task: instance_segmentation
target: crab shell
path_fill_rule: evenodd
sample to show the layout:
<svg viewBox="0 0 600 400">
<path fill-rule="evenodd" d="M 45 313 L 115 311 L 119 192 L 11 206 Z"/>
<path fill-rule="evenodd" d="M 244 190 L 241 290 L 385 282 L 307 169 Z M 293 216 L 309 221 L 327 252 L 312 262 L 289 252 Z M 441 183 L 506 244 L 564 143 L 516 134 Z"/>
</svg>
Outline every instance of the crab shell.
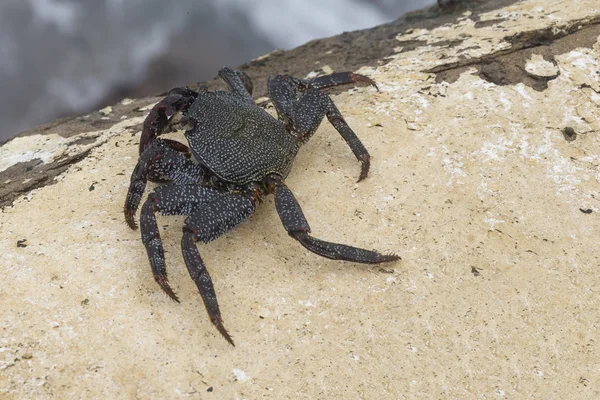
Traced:
<svg viewBox="0 0 600 400">
<path fill-rule="evenodd" d="M 284 178 L 288 175 L 300 145 L 296 136 L 286 130 L 283 122 L 274 118 L 263 109 L 247 102 L 243 97 L 231 92 L 219 91 L 215 92 L 201 92 L 185 114 L 192 121 L 192 128 L 185 133 L 192 153 L 198 162 L 206 167 L 220 179 L 224 181 L 242 185 L 251 182 L 259 182 L 271 174 L 276 174 Z"/>
</svg>

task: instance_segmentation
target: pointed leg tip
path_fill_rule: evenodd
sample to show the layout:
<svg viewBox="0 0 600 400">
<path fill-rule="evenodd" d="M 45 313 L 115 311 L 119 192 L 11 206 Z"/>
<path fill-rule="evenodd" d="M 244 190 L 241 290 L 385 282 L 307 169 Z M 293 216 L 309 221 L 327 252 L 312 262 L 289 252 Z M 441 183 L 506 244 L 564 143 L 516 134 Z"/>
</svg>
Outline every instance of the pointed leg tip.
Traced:
<svg viewBox="0 0 600 400">
<path fill-rule="evenodd" d="M 352 76 L 352 80 L 355 82 L 363 82 L 371 85 L 375 87 L 378 92 L 379 92 L 379 89 L 375 81 L 368 77 L 363 75 L 353 73 Z"/>
<path fill-rule="evenodd" d="M 361 172 L 357 181 L 358 182 L 360 182 L 368 177 L 369 167 L 368 163 L 363 163 L 361 170 Z"/>
<path fill-rule="evenodd" d="M 167 285 L 166 287 L 162 287 L 163 291 L 167 294 L 170 299 L 177 303 L 180 303 L 180 301 L 178 297 L 174 291 Z"/>
<path fill-rule="evenodd" d="M 381 260 L 382 264 L 384 262 L 392 262 L 397 261 L 402 259 L 399 255 L 392 253 L 388 254 L 386 254 L 382 255 Z"/>
<path fill-rule="evenodd" d="M 132 220 L 127 220 L 126 222 L 128 226 L 131 230 L 137 230 L 138 228 L 137 224 L 136 224 L 135 220 L 131 219 Z"/>
<path fill-rule="evenodd" d="M 228 343 L 234 347 L 235 347 L 235 344 L 232 338 L 227 331 L 224 326 L 222 320 L 220 316 L 217 316 L 211 319 L 211 320 L 213 324 L 221 334 Z"/>
<path fill-rule="evenodd" d="M 125 218 L 125 220 L 127 224 L 132 230 L 136 230 L 137 229 L 137 225 L 135 221 L 134 214 L 133 212 L 125 210 L 127 211 L 124 212 Z"/>
<path fill-rule="evenodd" d="M 165 276 L 154 277 L 156 281 L 162 289 L 168 296 L 170 299 L 177 303 L 181 303 L 178 297 L 174 291 L 173 291 L 168 282 L 168 280 L 166 276 Z"/>
<path fill-rule="evenodd" d="M 370 166 L 370 159 L 368 155 L 366 156 L 360 156 L 359 159 L 362 165 L 361 168 L 361 172 L 360 174 L 357 182 L 359 182 L 367 178 L 369 172 Z"/>
</svg>

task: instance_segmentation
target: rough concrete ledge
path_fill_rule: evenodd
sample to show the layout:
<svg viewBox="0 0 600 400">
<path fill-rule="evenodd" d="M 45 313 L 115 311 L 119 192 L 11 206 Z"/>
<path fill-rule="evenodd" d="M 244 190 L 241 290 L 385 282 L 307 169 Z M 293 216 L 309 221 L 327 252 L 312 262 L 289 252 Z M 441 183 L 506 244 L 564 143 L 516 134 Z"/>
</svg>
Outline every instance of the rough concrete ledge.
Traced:
<svg viewBox="0 0 600 400">
<path fill-rule="evenodd" d="M 211 244 L 199 246 L 212 275 L 227 325 L 238 347 L 230 347 L 210 325 L 196 288 L 187 275 L 179 248 L 182 217 L 160 217 L 171 281 L 183 304 L 170 302 L 153 280 L 138 232 L 130 231 L 123 222 L 122 205 L 136 157 L 141 121 L 159 97 L 124 101 L 95 113 L 42 126 L 0 146 L 0 223 L 3 278 L 0 282 L 0 398 L 235 398 L 385 399 L 408 398 L 552 398 L 591 399 L 600 397 L 600 351 L 598 344 L 600 289 L 598 238 L 600 231 L 600 6 L 596 0 L 526 0 L 476 3 L 444 11 L 434 7 L 377 28 L 313 42 L 295 50 L 267 55 L 242 67 L 256 81 L 258 101 L 271 109 L 263 95 L 266 76 L 288 72 L 299 76 L 348 69 L 368 75 L 379 83 L 380 92 L 364 87 L 336 91 L 332 98 L 373 156 L 370 178 L 356 185 L 359 166 L 339 135 L 325 122 L 302 151 L 287 182 L 296 193 L 317 237 L 400 253 L 403 261 L 381 268 L 327 260 L 307 252 L 284 233 L 270 198 L 245 224 Z"/>
</svg>

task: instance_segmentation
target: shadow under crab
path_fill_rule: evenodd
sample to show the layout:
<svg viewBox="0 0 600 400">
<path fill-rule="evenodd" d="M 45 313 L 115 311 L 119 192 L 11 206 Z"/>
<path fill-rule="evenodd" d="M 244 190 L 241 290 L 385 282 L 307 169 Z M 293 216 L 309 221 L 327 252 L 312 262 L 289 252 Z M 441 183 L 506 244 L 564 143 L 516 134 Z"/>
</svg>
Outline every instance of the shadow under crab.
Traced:
<svg viewBox="0 0 600 400">
<path fill-rule="evenodd" d="M 276 210 L 287 233 L 310 251 L 327 258 L 371 264 L 397 261 L 399 256 L 321 240 L 310 235 L 310 227 L 293 193 L 284 183 L 300 146 L 311 138 L 324 117 L 335 127 L 362 165 L 359 181 L 367 177 L 370 164 L 369 154 L 330 98 L 323 90 L 333 86 L 362 82 L 376 86 L 370 78 L 349 72 L 341 72 L 306 80 L 282 74 L 268 79 L 268 92 L 280 119 L 274 118 L 253 102 L 251 79 L 242 72 L 225 67 L 218 74 L 229 87 L 229 91 L 209 91 L 205 86 L 197 92 L 185 87 L 172 89 L 167 96 L 154 106 L 145 120 L 140 142 L 138 162 L 132 174 L 124 209 L 125 220 L 132 229 L 137 229 L 134 217 L 140 203 L 148 180 L 164 184 L 154 189 L 142 206 L 140 217 L 141 236 L 156 281 L 172 300 L 180 302 L 168 283 L 164 253 L 155 214 L 188 216 L 184 223 L 181 247 L 186 266 L 201 295 L 211 321 L 230 344 L 235 344 L 224 326 L 211 278 L 196 246 L 197 241 L 209 243 L 248 218 L 266 195 L 274 194 Z M 173 116 L 180 112 L 184 115 L 179 122 L 189 127 L 185 134 L 189 147 L 177 141 L 158 138 L 165 130 L 172 128 Z"/>
</svg>

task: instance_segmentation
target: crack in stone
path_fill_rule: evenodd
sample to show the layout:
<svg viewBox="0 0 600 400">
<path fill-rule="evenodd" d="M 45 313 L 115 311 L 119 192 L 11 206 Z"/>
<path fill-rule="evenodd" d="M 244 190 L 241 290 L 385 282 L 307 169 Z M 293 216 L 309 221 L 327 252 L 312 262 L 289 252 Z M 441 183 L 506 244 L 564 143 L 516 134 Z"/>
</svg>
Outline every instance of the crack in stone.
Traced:
<svg viewBox="0 0 600 400">
<path fill-rule="evenodd" d="M 600 16 L 593 19 L 578 20 L 572 21 L 560 27 L 549 27 L 542 29 L 522 32 L 504 38 L 505 42 L 510 43 L 512 48 L 488 54 L 476 59 L 460 59 L 456 62 L 440 65 L 423 72 L 436 73 L 436 83 L 446 82 L 451 83 L 456 81 L 460 75 L 472 67 L 478 67 L 479 76 L 484 80 L 499 85 L 514 85 L 522 83 L 538 91 L 542 91 L 548 88 L 548 82 L 558 77 L 561 72 L 548 76 L 535 75 L 525 70 L 525 64 L 533 54 L 539 54 L 547 61 L 556 65 L 554 56 L 566 53 L 578 47 L 592 48 L 600 34 Z"/>
<path fill-rule="evenodd" d="M 62 158 L 53 162 L 45 164 L 39 159 L 34 159 L 27 162 L 20 162 L 8 168 L 0 173 L 0 181 L 2 184 L 0 187 L 0 208 L 11 205 L 14 200 L 35 189 L 48 185 L 54 184 L 56 181 L 53 179 L 61 174 L 70 166 L 76 164 L 84 159 L 88 156 L 92 149 L 101 145 L 105 142 L 101 142 L 91 147 L 80 153 Z"/>
<path fill-rule="evenodd" d="M 17 163 L 0 172 L 0 208 L 10 205 L 18 198 L 34 189 L 53 184 L 57 182 L 54 178 L 66 171 L 69 167 L 78 163 L 86 158 L 92 150 L 105 144 L 116 135 L 131 132 L 139 132 L 141 127 L 139 121 L 140 117 L 133 117 L 128 119 L 124 119 L 107 129 L 102 131 L 79 133 L 79 136 L 69 135 L 73 138 L 66 143 L 67 147 L 54 155 L 55 159 L 45 161 L 39 157 L 30 160 Z M 151 104 L 146 98 L 143 102 Z"/>
</svg>

